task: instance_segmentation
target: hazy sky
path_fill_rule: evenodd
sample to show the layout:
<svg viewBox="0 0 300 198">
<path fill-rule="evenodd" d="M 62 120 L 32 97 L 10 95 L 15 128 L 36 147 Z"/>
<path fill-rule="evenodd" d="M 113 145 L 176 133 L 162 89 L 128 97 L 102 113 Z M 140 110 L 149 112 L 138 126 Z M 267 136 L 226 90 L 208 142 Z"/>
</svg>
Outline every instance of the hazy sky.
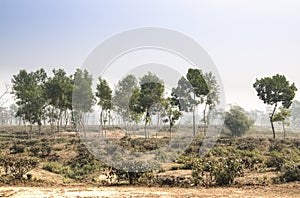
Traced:
<svg viewBox="0 0 300 198">
<path fill-rule="evenodd" d="M 253 0 L 249 1 L 237 0 L 108 0 L 43 0 L 0 0 L 0 84 L 2 89 L 4 82 L 9 83 L 12 75 L 17 73 L 20 68 L 31 70 L 44 67 L 49 73 L 53 67 L 64 68 L 69 72 L 73 72 L 76 67 L 80 67 L 90 52 L 104 40 L 117 33 L 134 28 L 145 27 L 160 27 L 182 32 L 196 41 L 207 51 L 219 70 L 225 90 L 226 102 L 240 105 L 247 109 L 265 109 L 265 105 L 257 97 L 252 85 L 257 77 L 269 76 L 278 73 L 283 74 L 300 89 L 300 0 Z M 300 92 L 296 97 L 300 101 Z"/>
</svg>

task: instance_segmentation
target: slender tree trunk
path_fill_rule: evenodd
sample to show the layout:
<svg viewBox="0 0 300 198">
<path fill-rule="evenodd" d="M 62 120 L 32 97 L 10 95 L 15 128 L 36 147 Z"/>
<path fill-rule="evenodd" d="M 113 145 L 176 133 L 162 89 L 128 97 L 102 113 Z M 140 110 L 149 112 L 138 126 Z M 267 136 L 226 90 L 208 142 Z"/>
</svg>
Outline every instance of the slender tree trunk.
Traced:
<svg viewBox="0 0 300 198">
<path fill-rule="evenodd" d="M 102 127 L 103 119 L 103 110 L 101 110 L 100 115 L 100 119 L 99 132 L 101 135 L 102 140 L 103 138 L 103 131 Z"/>
<path fill-rule="evenodd" d="M 196 129 L 195 118 L 195 111 L 196 105 L 194 105 L 193 108 L 193 135 L 194 137 L 196 133 Z M 195 93 L 194 95 L 194 101 L 195 99 Z"/>
<path fill-rule="evenodd" d="M 284 140 L 286 137 L 286 133 L 284 120 L 282 123 L 284 135 Z"/>
<path fill-rule="evenodd" d="M 195 118 L 195 105 L 193 108 L 193 136 L 195 136 L 196 132 Z"/>
<path fill-rule="evenodd" d="M 204 136 L 206 136 L 206 134 L 207 130 L 206 132 L 207 126 L 207 121 L 206 116 L 207 104 L 205 104 L 205 107 L 203 113 L 204 118 L 203 116 L 204 128 Z"/>
<path fill-rule="evenodd" d="M 270 116 L 270 120 L 273 134 L 273 137 L 275 140 L 276 136 L 273 122 L 273 117 L 276 111 L 277 105 L 277 103 L 276 103 L 272 113 Z"/>
<path fill-rule="evenodd" d="M 273 134 L 273 138 L 275 139 L 276 138 L 274 126 L 272 119 L 273 118 L 270 118 L 271 126 Z"/>
</svg>

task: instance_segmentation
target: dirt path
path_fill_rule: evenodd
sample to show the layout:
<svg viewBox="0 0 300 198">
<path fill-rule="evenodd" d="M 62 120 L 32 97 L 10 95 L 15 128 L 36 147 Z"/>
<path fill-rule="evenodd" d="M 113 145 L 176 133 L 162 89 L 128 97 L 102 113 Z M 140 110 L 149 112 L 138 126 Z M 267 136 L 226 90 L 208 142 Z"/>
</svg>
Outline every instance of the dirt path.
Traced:
<svg viewBox="0 0 300 198">
<path fill-rule="evenodd" d="M 230 188 L 164 188 L 150 187 L 152 188 L 141 187 L 98 187 L 100 188 L 92 187 L 72 187 L 68 188 L 62 187 L 53 188 L 29 187 L 0 187 L 0 197 L 32 198 L 33 197 L 39 198 L 50 197 L 56 198 L 63 197 L 268 197 L 273 198 L 278 197 L 300 197 L 300 183 L 293 183 L 295 184 L 290 184 L 267 186 L 257 186 L 238 188 L 234 187 Z"/>
</svg>

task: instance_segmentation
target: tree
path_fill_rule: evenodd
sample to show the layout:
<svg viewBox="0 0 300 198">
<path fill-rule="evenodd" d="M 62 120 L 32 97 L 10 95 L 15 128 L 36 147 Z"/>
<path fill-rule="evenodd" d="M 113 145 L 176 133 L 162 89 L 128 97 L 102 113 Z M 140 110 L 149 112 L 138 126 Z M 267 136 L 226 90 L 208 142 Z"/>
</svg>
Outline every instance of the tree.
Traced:
<svg viewBox="0 0 300 198">
<path fill-rule="evenodd" d="M 53 77 L 49 77 L 46 83 L 45 84 L 45 93 L 46 97 L 48 100 L 48 107 L 49 121 L 51 125 L 52 126 L 54 122 L 57 122 L 57 131 L 60 131 L 60 127 L 62 124 L 62 118 L 64 113 L 65 115 L 65 119 L 67 119 L 66 117 L 67 111 L 72 109 L 72 100 L 73 82 L 72 77 L 67 76 L 65 71 L 62 69 L 53 69 L 52 71 L 54 76 Z"/>
<path fill-rule="evenodd" d="M 278 105 L 282 104 L 282 107 L 287 109 L 290 107 L 295 96 L 295 91 L 296 93 L 297 89 L 294 83 L 290 85 L 289 81 L 287 81 L 285 76 L 277 74 L 271 77 L 267 77 L 260 79 L 256 79 L 256 81 L 253 85 L 257 92 L 257 96 L 266 104 L 273 106 L 273 110 L 271 114 L 270 113 L 269 118 L 271 125 L 273 134 L 273 138 L 277 137 L 276 136 L 273 122 L 273 118 L 277 109 Z"/>
<path fill-rule="evenodd" d="M 162 114 L 164 124 L 165 123 L 169 123 L 169 125 L 170 139 L 172 136 L 172 129 L 175 124 L 175 123 L 182 115 L 182 114 L 179 109 L 177 101 L 172 99 L 172 98 L 169 97 L 165 99 L 163 103 L 164 110 Z"/>
<path fill-rule="evenodd" d="M 38 124 L 39 128 L 39 134 L 41 131 L 41 127 L 46 105 L 46 99 L 44 91 L 44 85 L 47 78 L 47 75 L 43 68 L 36 71 L 28 73 L 26 70 L 20 70 L 18 74 L 13 76 L 12 81 L 13 86 L 12 88 L 12 92 L 15 96 L 17 101 L 16 103 L 18 106 L 17 116 L 21 116 L 24 120 L 30 122 L 31 126 L 36 123 Z M 32 132 L 32 126 L 29 131 Z"/>
<path fill-rule="evenodd" d="M 85 114 L 92 111 L 92 106 L 93 106 L 95 102 L 95 98 L 91 87 L 92 85 L 92 79 L 93 81 L 92 75 L 89 74 L 87 70 L 81 71 L 83 70 L 77 69 L 74 75 L 74 85 L 72 99 L 73 108 L 72 115 L 72 119 L 74 123 L 77 130 L 79 126 L 81 126 L 83 131 L 85 131 Z"/>
<path fill-rule="evenodd" d="M 135 122 L 136 124 L 141 121 L 142 115 L 144 112 L 143 113 L 143 108 L 140 103 L 140 90 L 141 89 L 138 88 L 134 89 L 131 96 L 129 100 L 129 106 L 130 116 L 129 120 L 131 120 Z"/>
<path fill-rule="evenodd" d="M 244 109 L 238 106 L 231 106 L 231 107 L 229 111 L 225 113 L 225 118 L 224 123 L 227 128 L 231 131 L 232 136 L 236 136 L 240 137 L 245 134 L 246 130 L 247 132 L 253 124 L 253 121 L 248 118 Z"/>
<path fill-rule="evenodd" d="M 133 94 L 133 91 L 137 89 L 138 87 L 138 82 L 135 76 L 133 75 L 127 75 L 126 77 L 119 81 L 116 87 L 114 92 L 113 103 L 116 109 L 116 111 L 122 118 L 125 123 L 125 127 L 127 131 L 127 123 L 135 120 L 137 119 L 132 119 L 133 117 L 134 111 L 131 111 L 129 106 L 130 100 Z"/>
<path fill-rule="evenodd" d="M 193 107 L 196 102 L 193 98 L 191 94 L 192 92 L 192 87 L 191 85 L 185 77 L 181 77 L 178 82 L 177 85 L 177 87 L 172 89 L 172 94 L 171 92 L 172 99 L 177 101 L 180 111 L 189 112 L 193 111 Z"/>
<path fill-rule="evenodd" d="M 198 100 L 200 99 L 196 100 L 196 98 L 200 98 L 207 95 L 209 92 L 209 88 L 203 75 L 201 70 L 197 69 L 193 69 L 191 67 L 188 71 L 187 76 L 187 78 L 192 87 L 193 98 L 196 102 L 193 107 L 193 133 L 194 137 L 196 133 L 195 116 L 195 110 L 198 105 L 204 101 Z"/>
<path fill-rule="evenodd" d="M 208 111 L 210 111 L 214 109 L 215 107 L 219 102 L 219 86 L 215 77 L 211 72 L 207 73 L 204 76 L 205 81 L 208 87 L 209 92 L 203 97 L 203 101 L 205 105 L 204 108 L 203 113 L 204 131 L 204 135 L 206 135 L 207 125 L 209 124 L 208 115 Z"/>
<path fill-rule="evenodd" d="M 287 120 L 287 118 L 291 116 L 291 112 L 287 109 L 283 108 L 279 108 L 280 110 L 280 111 L 274 114 L 273 118 L 273 122 L 281 122 L 282 124 L 284 136 L 284 138 L 286 137 L 286 133 L 285 126 L 290 124 L 289 123 Z"/>
<path fill-rule="evenodd" d="M 99 82 L 96 89 L 97 90 L 96 95 L 96 96 L 98 99 L 98 104 L 101 108 L 100 117 L 100 130 L 102 133 L 102 139 L 103 137 L 103 127 L 105 131 L 105 120 L 103 120 L 103 112 L 105 112 L 107 117 L 107 113 L 110 114 L 110 111 L 112 107 L 112 91 L 108 84 L 106 80 L 100 77 L 98 78 Z"/>
<path fill-rule="evenodd" d="M 140 80 L 140 94 L 138 98 L 138 100 L 133 109 L 135 109 L 137 113 L 141 113 L 141 112 L 145 113 L 145 123 L 144 127 L 145 133 L 145 138 L 149 137 L 149 133 L 147 136 L 147 124 L 149 124 L 151 120 L 151 114 L 154 113 L 150 111 L 150 108 L 154 105 L 158 103 L 161 103 L 163 97 L 164 89 L 164 85 L 163 81 L 159 79 L 156 75 L 149 72 L 149 73 L 143 76 Z"/>
</svg>

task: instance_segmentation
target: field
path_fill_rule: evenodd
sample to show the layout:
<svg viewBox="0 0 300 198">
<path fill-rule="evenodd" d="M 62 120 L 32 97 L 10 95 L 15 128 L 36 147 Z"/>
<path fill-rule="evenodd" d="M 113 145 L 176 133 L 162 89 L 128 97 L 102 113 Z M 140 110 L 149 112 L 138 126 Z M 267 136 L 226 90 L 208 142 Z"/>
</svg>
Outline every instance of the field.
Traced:
<svg viewBox="0 0 300 198">
<path fill-rule="evenodd" d="M 57 132 L 53 134 L 49 128 L 44 128 L 40 135 L 34 127 L 31 137 L 25 132 L 23 127 L 11 126 L 2 126 L 0 130 L 0 172 L 1 176 L 0 183 L 0 197 L 257 197 L 299 197 L 300 177 L 300 142 L 299 133 L 288 132 L 289 138 L 284 139 L 279 135 L 274 141 L 270 131 L 262 128 L 256 128 L 241 138 L 229 137 L 225 134 L 221 135 L 216 144 L 202 159 L 198 155 L 199 149 L 204 137 L 198 135 L 183 154 L 176 156 L 170 156 L 163 151 L 157 152 L 155 156 L 159 162 L 157 169 L 140 174 L 131 174 L 127 171 L 117 171 L 99 161 L 89 153 L 75 132 Z M 124 136 L 125 132 L 117 128 L 111 128 L 107 133 L 107 137 L 126 150 L 137 151 L 146 151 L 156 149 L 164 145 L 169 141 L 167 132 L 160 132 L 158 136 L 154 136 L 146 139 L 140 136 Z M 8 168 L 8 164 L 14 168 Z"/>
</svg>

